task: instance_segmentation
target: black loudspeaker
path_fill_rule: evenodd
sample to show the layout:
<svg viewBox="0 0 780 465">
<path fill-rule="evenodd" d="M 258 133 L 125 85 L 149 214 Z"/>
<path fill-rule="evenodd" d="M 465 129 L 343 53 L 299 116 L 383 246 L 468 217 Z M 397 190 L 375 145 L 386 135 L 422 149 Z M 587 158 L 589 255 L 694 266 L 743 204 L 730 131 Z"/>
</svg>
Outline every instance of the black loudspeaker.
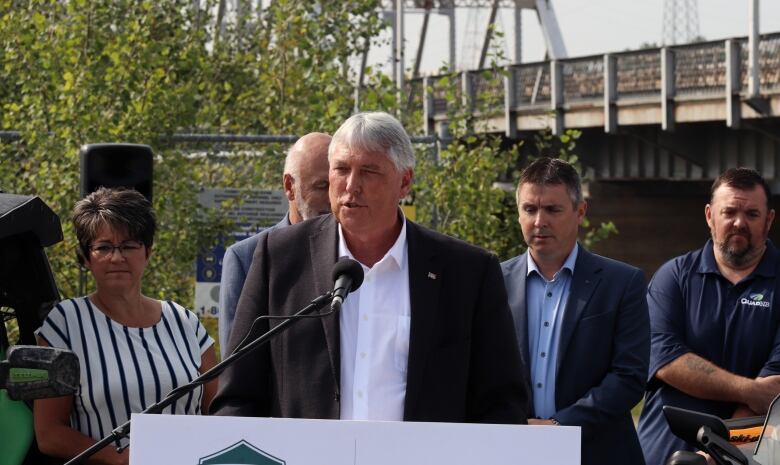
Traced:
<svg viewBox="0 0 780 465">
<path fill-rule="evenodd" d="M 43 248 L 64 240 L 59 217 L 38 197 L 0 193 L 0 307 L 12 308 L 18 323 L 20 334 L 19 344 L 35 344 L 34 331 L 39 327 L 54 304 L 59 301 L 59 293 L 47 258 Z M 0 324 L 0 345 L 8 346 L 4 325 Z"/>
<path fill-rule="evenodd" d="M 81 176 L 81 194 L 82 198 L 101 187 L 123 187 L 135 189 L 152 202 L 153 170 L 153 153 L 150 146 L 137 144 L 104 143 L 102 144 L 91 144 L 82 146 L 80 152 Z"/>
</svg>

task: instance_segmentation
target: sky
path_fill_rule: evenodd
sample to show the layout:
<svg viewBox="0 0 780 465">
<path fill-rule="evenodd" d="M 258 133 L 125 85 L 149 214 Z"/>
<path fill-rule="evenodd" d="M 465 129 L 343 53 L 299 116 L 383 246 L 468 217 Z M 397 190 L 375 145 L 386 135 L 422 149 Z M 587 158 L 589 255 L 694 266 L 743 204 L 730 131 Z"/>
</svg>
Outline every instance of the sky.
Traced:
<svg viewBox="0 0 780 465">
<path fill-rule="evenodd" d="M 662 43 L 664 0 L 551 0 L 569 57 L 576 57 L 638 48 L 645 43 Z M 712 40 L 748 36 L 749 0 L 698 0 L 699 33 L 707 40 Z M 459 9 L 456 19 L 457 35 L 457 58 L 461 63 L 476 62 L 490 10 Z M 421 69 L 424 74 L 434 73 L 448 58 L 448 25 L 446 16 L 431 15 Z M 535 11 L 522 10 L 522 62 L 538 61 L 544 59 L 544 42 Z M 405 28 L 406 45 L 405 60 L 407 69 L 413 66 L 422 22 L 422 14 L 407 13 Z M 760 33 L 780 32 L 780 0 L 759 0 Z M 514 27 L 513 10 L 501 8 L 497 24 L 505 33 L 505 55 L 514 58 Z M 389 60 L 390 50 L 389 46 L 373 48 L 368 60 L 376 65 L 382 65 Z M 478 33 L 467 33 L 478 29 Z M 477 40 L 467 40 L 468 36 Z"/>
</svg>

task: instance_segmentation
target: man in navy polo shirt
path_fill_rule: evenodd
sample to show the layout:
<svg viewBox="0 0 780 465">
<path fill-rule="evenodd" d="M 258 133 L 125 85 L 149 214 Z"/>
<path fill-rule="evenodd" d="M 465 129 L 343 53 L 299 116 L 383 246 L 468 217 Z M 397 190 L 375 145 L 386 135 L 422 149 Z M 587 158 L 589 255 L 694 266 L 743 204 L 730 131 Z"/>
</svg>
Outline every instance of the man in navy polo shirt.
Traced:
<svg viewBox="0 0 780 465">
<path fill-rule="evenodd" d="M 657 271 L 648 288 L 647 298 L 651 323 L 651 351 L 649 379 L 638 431 L 647 465 L 663 465 L 674 451 L 689 448 L 684 442 L 672 434 L 662 412 L 662 405 L 671 405 L 717 415 L 724 418 L 765 414 L 771 401 L 780 391 L 780 317 L 780 254 L 767 237 L 776 212 L 769 207 L 770 189 L 758 173 L 750 169 L 734 168 L 726 171 L 713 182 L 710 202 L 705 208 L 705 215 L 712 237 L 703 248 L 678 257 L 666 263 Z"/>
</svg>

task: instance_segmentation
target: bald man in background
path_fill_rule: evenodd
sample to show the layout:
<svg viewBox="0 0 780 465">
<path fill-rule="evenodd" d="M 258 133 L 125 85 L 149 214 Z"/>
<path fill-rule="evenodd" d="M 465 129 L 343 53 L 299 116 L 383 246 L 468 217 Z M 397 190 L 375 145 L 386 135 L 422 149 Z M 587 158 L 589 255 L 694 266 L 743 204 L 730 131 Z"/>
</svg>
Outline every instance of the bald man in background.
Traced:
<svg viewBox="0 0 780 465">
<path fill-rule="evenodd" d="M 273 229 L 285 227 L 330 212 L 328 193 L 328 174 L 329 168 L 327 155 L 331 137 L 323 133 L 310 133 L 300 138 L 289 150 L 285 160 L 283 179 L 284 190 L 289 203 L 288 213 L 279 223 L 233 245 L 227 248 L 223 259 L 219 301 L 220 306 L 219 321 L 219 335 L 222 359 L 227 356 L 226 349 L 235 314 L 236 308 L 252 259 L 254 251 L 260 237 Z"/>
</svg>

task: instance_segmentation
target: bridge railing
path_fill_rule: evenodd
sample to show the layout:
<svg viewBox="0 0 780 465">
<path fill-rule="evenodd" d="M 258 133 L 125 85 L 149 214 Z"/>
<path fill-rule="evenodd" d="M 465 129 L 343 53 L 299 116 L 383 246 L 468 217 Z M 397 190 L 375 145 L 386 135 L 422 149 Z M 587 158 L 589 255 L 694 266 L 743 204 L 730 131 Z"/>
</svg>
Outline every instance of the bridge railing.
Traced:
<svg viewBox="0 0 780 465">
<path fill-rule="evenodd" d="M 661 59 L 657 48 L 615 54 L 616 61 L 617 83 L 616 96 L 621 97 L 655 97 L 660 96 L 661 88 Z"/>
<path fill-rule="evenodd" d="M 759 44 L 759 60 L 761 68 L 760 83 L 760 87 L 769 91 L 773 90 L 775 91 L 780 90 L 780 34 L 771 34 L 773 35 L 763 36 Z M 742 80 L 743 88 L 747 88 L 748 76 L 748 56 L 747 41 L 743 41 L 742 54 L 741 52 L 742 64 Z"/>
<path fill-rule="evenodd" d="M 544 63 L 533 63 L 529 64 L 514 65 L 508 67 L 508 73 L 512 74 L 514 78 L 514 92 L 517 97 L 516 104 L 524 106 L 531 106 L 542 104 L 549 105 L 551 92 L 550 75 L 550 68 Z"/>
<path fill-rule="evenodd" d="M 467 102 L 484 115 L 503 113 L 509 118 L 522 112 L 535 113 L 550 111 L 558 114 L 575 109 L 579 106 L 613 106 L 619 101 L 639 99 L 660 102 L 664 108 L 664 128 L 672 126 L 669 109 L 675 101 L 693 98 L 731 98 L 745 92 L 748 86 L 748 43 L 746 37 L 661 48 L 656 48 L 541 62 L 516 64 L 494 69 L 471 70 L 455 74 L 431 76 L 410 81 L 415 93 L 422 87 L 423 99 L 410 99 L 425 105 L 426 127 L 431 131 L 437 120 L 446 119 L 448 98 L 445 93 L 457 92 L 456 101 Z M 780 32 L 761 36 L 759 44 L 760 89 L 763 94 L 780 92 Z M 609 129 L 611 119 L 608 107 L 605 111 L 605 128 Z M 511 123 L 507 121 L 507 132 L 511 131 Z"/>
<path fill-rule="evenodd" d="M 674 78 L 674 87 L 678 96 L 706 96 L 725 95 L 726 89 L 726 48 L 723 41 L 692 44 L 670 48 L 674 56 L 675 69 Z"/>
<path fill-rule="evenodd" d="M 561 61 L 561 71 L 563 86 L 563 101 L 570 103 L 603 98 L 604 90 L 604 59 L 602 55 L 564 60 Z"/>
</svg>

